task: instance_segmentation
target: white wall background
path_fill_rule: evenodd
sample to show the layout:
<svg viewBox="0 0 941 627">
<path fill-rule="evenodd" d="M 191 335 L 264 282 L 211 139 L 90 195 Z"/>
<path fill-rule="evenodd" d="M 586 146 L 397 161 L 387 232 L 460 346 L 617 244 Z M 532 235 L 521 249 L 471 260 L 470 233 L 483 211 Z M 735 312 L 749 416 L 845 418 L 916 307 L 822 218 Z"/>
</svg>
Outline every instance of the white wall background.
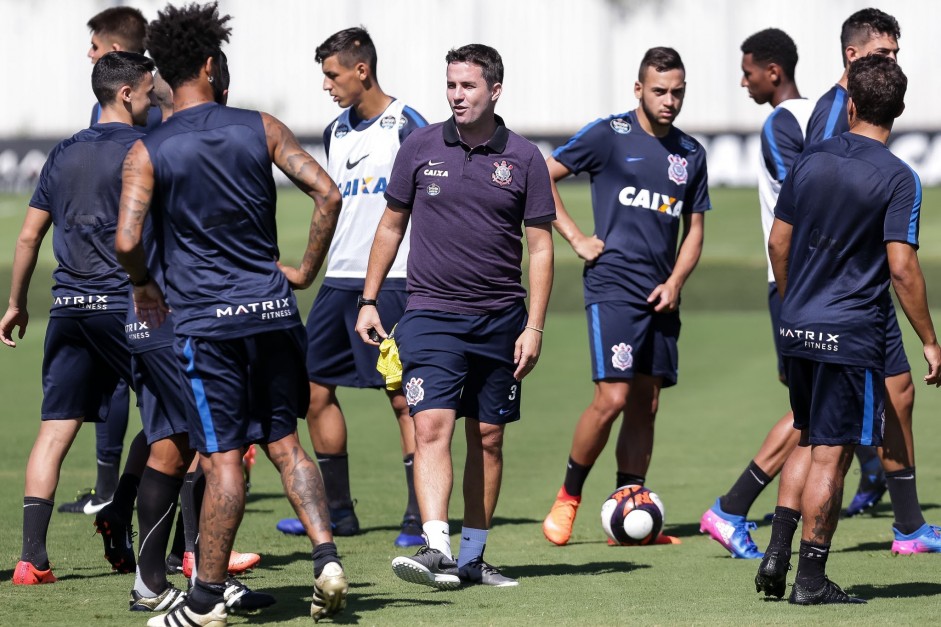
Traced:
<svg viewBox="0 0 941 627">
<path fill-rule="evenodd" d="M 221 10 L 232 15 L 233 38 L 227 48 L 233 76 L 231 105 L 266 110 L 282 119 L 299 134 L 319 135 L 338 110 L 321 89 L 321 68 L 313 61 L 315 47 L 334 31 L 360 23 L 369 29 L 379 50 L 379 78 L 386 91 L 407 101 L 433 122 L 449 115 L 444 96 L 444 55 L 449 48 L 473 42 L 487 43 L 500 50 L 507 68 L 499 111 L 513 129 L 523 133 L 569 134 L 595 118 L 635 107 L 632 91 L 638 63 L 647 47 L 670 44 L 680 52 L 687 66 L 688 96 L 678 125 L 689 132 L 755 131 L 770 109 L 756 106 L 739 86 L 740 43 L 745 37 L 770 25 L 784 29 L 796 40 L 800 56 L 796 77 L 804 95 L 815 99 L 840 77 L 842 70 L 838 32 L 844 18 L 871 2 L 855 0 L 505 0 L 221 0 Z M 0 78 L 5 94 L 0 124 L 0 137 L 63 137 L 88 124 L 91 104 L 88 19 L 102 9 L 122 3 L 139 7 L 152 20 L 165 1 L 51 0 L 0 0 Z M 941 88 L 933 70 L 941 3 L 935 0 L 883 0 L 879 7 L 897 17 L 902 27 L 900 62 L 910 79 L 906 110 L 896 129 L 941 130 Z"/>
</svg>

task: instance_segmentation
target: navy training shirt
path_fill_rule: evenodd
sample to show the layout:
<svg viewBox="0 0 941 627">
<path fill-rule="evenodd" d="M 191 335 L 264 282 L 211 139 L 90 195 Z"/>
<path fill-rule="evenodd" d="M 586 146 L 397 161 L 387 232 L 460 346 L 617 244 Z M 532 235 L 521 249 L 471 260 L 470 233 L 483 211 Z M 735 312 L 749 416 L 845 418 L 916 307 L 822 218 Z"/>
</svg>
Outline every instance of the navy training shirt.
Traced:
<svg viewBox="0 0 941 627">
<path fill-rule="evenodd" d="M 892 304 L 887 290 L 890 280 L 885 243 L 902 241 L 917 248 L 921 199 L 921 183 L 913 170 L 877 141 L 849 132 L 808 148 L 793 167 L 782 188 L 775 211 L 775 217 L 794 226 L 789 256 L 787 287 L 781 310 L 779 333 L 783 355 L 819 361 L 879 369 L 884 368 L 886 315 Z"/>
<path fill-rule="evenodd" d="M 497 115 L 497 130 L 487 143 L 473 148 L 462 142 L 453 118 L 414 130 L 399 149 L 385 195 L 389 206 L 411 210 L 411 246 L 407 264 L 408 310 L 421 309 L 466 314 L 483 314 L 502 311 L 525 298 L 526 292 L 521 283 L 523 225 L 530 226 L 547 223 L 555 219 L 555 209 L 547 167 L 537 146 L 508 129 Z"/>
<path fill-rule="evenodd" d="M 710 210 L 705 150 L 698 142 L 675 127 L 663 139 L 650 135 L 640 127 L 634 111 L 595 121 L 582 129 L 565 144 L 554 151 L 552 156 L 574 174 L 587 172 L 590 176 L 595 233 L 604 243 L 604 249 L 594 264 L 584 270 L 584 291 L 586 304 L 605 302 L 628 302 L 647 307 L 646 300 L 655 287 L 668 279 L 674 269 L 681 215 Z"/>
<path fill-rule="evenodd" d="M 50 153 L 42 169 L 30 206 L 50 213 L 53 223 L 53 253 L 58 264 L 53 274 L 51 317 L 80 316 L 97 313 L 123 313 L 128 305 L 128 279 L 115 254 L 115 236 L 121 190 L 122 166 L 128 150 L 143 135 L 141 131 L 123 123 L 114 122 L 94 125 L 59 143 Z"/>
<path fill-rule="evenodd" d="M 294 295 L 284 275 L 277 267 L 276 191 L 261 113 L 208 103 L 179 111 L 143 139 L 154 168 L 155 186 L 151 213 L 166 272 L 167 299 L 173 310 L 177 335 L 223 340 L 301 325 Z"/>
<path fill-rule="evenodd" d="M 808 122 L 806 134 L 806 144 L 809 146 L 843 133 L 849 131 L 848 110 L 847 112 L 848 96 L 847 90 L 838 84 L 836 84 L 818 100 Z"/>
</svg>

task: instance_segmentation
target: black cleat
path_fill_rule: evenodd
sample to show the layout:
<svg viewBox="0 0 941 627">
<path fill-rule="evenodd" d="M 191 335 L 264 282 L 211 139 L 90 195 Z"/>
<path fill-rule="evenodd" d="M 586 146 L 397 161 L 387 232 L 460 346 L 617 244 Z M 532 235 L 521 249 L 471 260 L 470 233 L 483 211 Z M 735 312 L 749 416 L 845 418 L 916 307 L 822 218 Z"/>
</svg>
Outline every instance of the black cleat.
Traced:
<svg viewBox="0 0 941 627">
<path fill-rule="evenodd" d="M 122 518 L 110 508 L 104 508 L 96 514 L 94 524 L 97 529 L 97 533 L 101 534 L 105 551 L 105 558 L 111 565 L 113 570 L 120 573 L 134 573 L 136 569 L 136 557 L 134 551 L 133 541 L 134 533 L 132 524 Z"/>
<path fill-rule="evenodd" d="M 183 573 L 183 558 L 171 552 L 166 559 L 166 572 L 168 575 L 179 574 Z"/>
<path fill-rule="evenodd" d="M 791 567 L 789 561 L 782 555 L 769 551 L 763 557 L 755 578 L 756 592 L 764 592 L 766 597 L 774 596 L 780 599 L 785 594 L 787 574 Z"/>
<path fill-rule="evenodd" d="M 333 535 L 342 537 L 353 536 L 360 533 L 360 525 L 354 510 L 355 501 L 347 508 L 330 509 L 329 513 L 331 521 L 332 531 Z"/>
<path fill-rule="evenodd" d="M 837 585 L 825 577 L 825 583 L 820 589 L 812 591 L 795 582 L 788 600 L 790 604 L 807 605 L 834 604 L 867 604 L 866 600 L 850 596 Z"/>
</svg>

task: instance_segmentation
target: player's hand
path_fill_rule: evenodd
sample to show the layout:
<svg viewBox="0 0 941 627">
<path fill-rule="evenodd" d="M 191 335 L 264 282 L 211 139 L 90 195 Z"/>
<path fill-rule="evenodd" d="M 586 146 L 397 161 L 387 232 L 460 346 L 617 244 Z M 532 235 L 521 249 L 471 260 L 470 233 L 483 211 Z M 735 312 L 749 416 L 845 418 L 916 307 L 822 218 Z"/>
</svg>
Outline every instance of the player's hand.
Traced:
<svg viewBox="0 0 941 627">
<path fill-rule="evenodd" d="M 542 333 L 530 328 L 525 328 L 515 343 L 514 358 L 514 363 L 517 366 L 513 376 L 518 381 L 522 381 L 535 367 L 541 353 Z"/>
<path fill-rule="evenodd" d="M 387 335 L 382 326 L 377 308 L 372 305 L 364 305 L 359 311 L 357 322 L 355 326 L 355 330 L 366 344 L 378 346 L 382 339 L 386 339 Z"/>
<path fill-rule="evenodd" d="M 13 330 L 19 326 L 18 338 L 21 339 L 24 337 L 28 323 L 29 315 L 27 311 L 11 307 L 6 312 L 0 322 L 0 340 L 9 347 L 16 348 L 16 343 L 12 340 Z"/>
<path fill-rule="evenodd" d="M 654 305 L 654 310 L 659 313 L 664 313 L 676 311 L 679 304 L 680 291 L 673 286 L 669 281 L 655 287 L 647 299 L 647 302 Z"/>
<path fill-rule="evenodd" d="M 941 386 L 941 348 L 936 342 L 924 345 L 924 356 L 929 368 L 928 374 L 924 378 L 925 383 L 929 385 Z"/>
<path fill-rule="evenodd" d="M 151 280 L 147 283 L 133 288 L 133 296 L 135 313 L 139 319 L 147 323 L 150 327 L 155 329 L 162 325 L 166 317 L 170 310 L 165 301 L 162 292 L 155 282 Z"/>
<path fill-rule="evenodd" d="M 589 266 L 593 265 L 604 249 L 604 242 L 594 235 L 589 236 L 584 236 L 572 242 L 572 246 L 575 253 Z"/>
<path fill-rule="evenodd" d="M 286 277 L 292 289 L 299 290 L 307 289 L 313 283 L 313 277 L 308 277 L 300 270 L 291 266 L 286 266 L 276 261 L 277 266 Z"/>
</svg>

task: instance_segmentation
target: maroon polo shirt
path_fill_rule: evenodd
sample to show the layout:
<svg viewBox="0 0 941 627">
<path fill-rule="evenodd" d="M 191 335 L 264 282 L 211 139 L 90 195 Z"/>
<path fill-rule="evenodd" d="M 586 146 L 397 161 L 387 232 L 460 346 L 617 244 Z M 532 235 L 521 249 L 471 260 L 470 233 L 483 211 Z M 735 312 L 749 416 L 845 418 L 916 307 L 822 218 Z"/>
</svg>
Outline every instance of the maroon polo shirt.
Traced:
<svg viewBox="0 0 941 627">
<path fill-rule="evenodd" d="M 497 130 L 487 143 L 473 148 L 461 141 L 453 118 L 415 130 L 403 143 L 397 155 L 385 196 L 390 206 L 411 211 L 411 244 L 407 267 L 409 296 L 407 310 L 421 309 L 466 314 L 482 314 L 504 310 L 525 298 L 526 292 L 521 283 L 522 241 L 523 227 L 550 222 L 555 219 L 555 209 L 547 166 L 537 146 L 508 129 L 497 115 Z"/>
</svg>

